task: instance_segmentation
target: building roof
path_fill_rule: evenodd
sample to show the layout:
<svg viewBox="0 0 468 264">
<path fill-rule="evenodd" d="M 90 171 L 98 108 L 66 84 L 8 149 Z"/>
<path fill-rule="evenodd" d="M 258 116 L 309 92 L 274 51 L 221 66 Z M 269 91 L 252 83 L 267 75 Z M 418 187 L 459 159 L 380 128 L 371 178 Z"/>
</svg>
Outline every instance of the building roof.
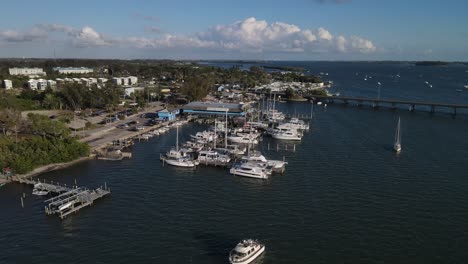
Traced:
<svg viewBox="0 0 468 264">
<path fill-rule="evenodd" d="M 93 70 L 93 69 L 85 67 L 55 67 L 52 69 L 56 71 L 61 70 Z"/>
<path fill-rule="evenodd" d="M 221 112 L 225 112 L 227 108 L 228 112 L 243 112 L 243 106 L 242 104 L 230 103 L 223 103 L 203 102 L 192 102 L 182 107 L 182 109 L 187 110 L 209 111 Z"/>
</svg>

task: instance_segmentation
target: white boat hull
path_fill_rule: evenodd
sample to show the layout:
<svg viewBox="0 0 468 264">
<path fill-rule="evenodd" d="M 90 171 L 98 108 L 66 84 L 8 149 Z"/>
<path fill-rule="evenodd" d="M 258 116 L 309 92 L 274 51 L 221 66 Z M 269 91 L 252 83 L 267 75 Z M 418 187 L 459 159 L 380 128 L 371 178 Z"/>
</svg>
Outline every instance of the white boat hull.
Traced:
<svg viewBox="0 0 468 264">
<path fill-rule="evenodd" d="M 290 136 L 278 134 L 273 134 L 272 137 L 276 139 L 283 140 L 302 141 L 301 140 L 302 138 L 298 136 Z"/>
<path fill-rule="evenodd" d="M 168 159 L 164 159 L 164 162 L 170 165 L 180 167 L 195 167 L 197 164 L 195 162 L 191 161 L 189 162 L 185 161 L 181 161 Z"/>
<path fill-rule="evenodd" d="M 248 173 L 238 170 L 234 169 L 236 168 L 231 168 L 230 173 L 236 176 L 248 177 L 251 178 L 264 179 L 268 179 L 268 175 L 266 173 L 258 174 L 254 174 Z"/>
<path fill-rule="evenodd" d="M 251 263 L 257 259 L 260 255 L 262 255 L 265 250 L 265 246 L 262 246 L 257 252 L 247 259 L 243 261 L 230 261 L 231 264 L 247 264 Z"/>
</svg>

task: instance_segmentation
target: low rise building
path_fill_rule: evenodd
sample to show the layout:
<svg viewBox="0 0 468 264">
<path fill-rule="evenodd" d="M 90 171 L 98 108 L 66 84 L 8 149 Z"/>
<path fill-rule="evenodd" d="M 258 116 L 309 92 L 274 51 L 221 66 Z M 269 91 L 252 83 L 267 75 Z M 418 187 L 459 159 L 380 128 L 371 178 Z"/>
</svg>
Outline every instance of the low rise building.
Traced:
<svg viewBox="0 0 468 264">
<path fill-rule="evenodd" d="M 61 74 L 81 74 L 92 73 L 94 70 L 90 68 L 82 67 L 56 67 L 52 69 Z"/>
<path fill-rule="evenodd" d="M 3 87 L 8 90 L 8 89 L 12 89 L 13 88 L 12 81 L 10 80 L 4 80 L 3 83 Z"/>
<path fill-rule="evenodd" d="M 134 76 L 129 76 L 131 77 L 116 77 L 112 78 L 112 80 L 113 84 L 117 85 L 121 85 L 125 86 L 130 85 L 136 85 L 138 82 L 138 78 Z"/>
<path fill-rule="evenodd" d="M 182 112 L 187 114 L 206 115 L 225 115 L 236 116 L 245 116 L 244 106 L 243 104 L 227 103 L 222 103 L 200 102 L 192 102 L 182 107 Z"/>
<path fill-rule="evenodd" d="M 134 76 L 130 76 L 129 78 L 128 76 L 128 84 L 130 85 L 134 85 L 138 83 L 138 78 Z"/>
<path fill-rule="evenodd" d="M 140 91 L 144 91 L 144 87 L 126 87 L 128 88 L 124 88 L 124 90 L 125 96 L 129 97 L 134 93 Z"/>
<path fill-rule="evenodd" d="M 40 80 L 37 80 L 37 89 L 44 91 L 48 87 L 48 83 L 47 80 L 42 79 L 38 79 Z"/>
<path fill-rule="evenodd" d="M 27 75 L 25 76 L 32 75 L 40 75 L 45 76 L 46 74 L 43 70 L 42 68 L 9 68 L 9 74 L 12 75 Z"/>
<path fill-rule="evenodd" d="M 180 114 L 180 110 L 178 109 L 163 109 L 157 113 L 159 118 L 160 119 L 166 121 L 171 121 L 175 120 L 177 115 Z"/>
<path fill-rule="evenodd" d="M 57 82 L 53 80 L 47 80 L 47 86 L 50 88 L 55 88 L 57 84 Z"/>
<path fill-rule="evenodd" d="M 33 79 L 30 79 L 27 83 L 28 88 L 32 90 L 37 90 L 38 88 L 37 80 Z"/>
</svg>

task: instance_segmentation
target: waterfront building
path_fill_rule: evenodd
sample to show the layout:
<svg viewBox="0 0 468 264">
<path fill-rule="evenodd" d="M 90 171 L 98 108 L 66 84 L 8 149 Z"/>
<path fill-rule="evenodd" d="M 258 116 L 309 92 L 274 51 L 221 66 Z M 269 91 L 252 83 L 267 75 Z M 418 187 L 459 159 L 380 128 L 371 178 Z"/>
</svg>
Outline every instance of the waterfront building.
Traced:
<svg viewBox="0 0 468 264">
<path fill-rule="evenodd" d="M 180 114 L 180 110 L 178 109 L 167 109 L 167 108 L 162 110 L 157 113 L 159 118 L 159 119 L 167 121 L 172 121 L 176 119 L 176 116 Z"/>
<path fill-rule="evenodd" d="M 187 114 L 206 115 L 226 115 L 226 111 L 229 116 L 245 116 L 244 106 L 243 104 L 229 103 L 223 103 L 201 102 L 192 102 L 182 107 L 182 112 Z"/>
<path fill-rule="evenodd" d="M 52 69 L 61 74 L 81 74 L 92 73 L 94 70 L 90 68 L 82 67 L 56 67 Z"/>
<path fill-rule="evenodd" d="M 9 74 L 12 75 L 41 75 L 45 76 L 46 74 L 43 70 L 42 68 L 9 68 Z"/>
<path fill-rule="evenodd" d="M 12 89 L 13 88 L 12 81 L 10 80 L 4 80 L 3 83 L 3 87 L 8 90 L 8 89 Z"/>
</svg>

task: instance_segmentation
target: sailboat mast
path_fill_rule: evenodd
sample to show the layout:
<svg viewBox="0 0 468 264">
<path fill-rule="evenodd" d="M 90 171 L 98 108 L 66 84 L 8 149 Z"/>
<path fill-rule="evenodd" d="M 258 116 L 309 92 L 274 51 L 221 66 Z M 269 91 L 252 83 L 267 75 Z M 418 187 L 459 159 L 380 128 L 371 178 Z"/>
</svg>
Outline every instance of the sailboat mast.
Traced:
<svg viewBox="0 0 468 264">
<path fill-rule="evenodd" d="M 225 149 L 227 149 L 227 144 L 228 128 L 228 120 L 227 115 L 227 111 L 226 109 L 225 122 L 226 122 L 225 127 Z"/>
<path fill-rule="evenodd" d="M 400 117 L 398 120 L 396 133 L 395 136 L 395 144 L 401 144 L 400 126 Z"/>
<path fill-rule="evenodd" d="M 176 126 L 176 151 L 180 150 L 179 149 L 178 143 L 179 145 L 178 141 L 179 127 L 180 126 Z"/>
<path fill-rule="evenodd" d="M 217 121 L 215 117 L 215 122 L 214 135 L 213 139 L 214 143 L 214 149 L 216 148 L 216 144 L 217 130 Z"/>
</svg>

